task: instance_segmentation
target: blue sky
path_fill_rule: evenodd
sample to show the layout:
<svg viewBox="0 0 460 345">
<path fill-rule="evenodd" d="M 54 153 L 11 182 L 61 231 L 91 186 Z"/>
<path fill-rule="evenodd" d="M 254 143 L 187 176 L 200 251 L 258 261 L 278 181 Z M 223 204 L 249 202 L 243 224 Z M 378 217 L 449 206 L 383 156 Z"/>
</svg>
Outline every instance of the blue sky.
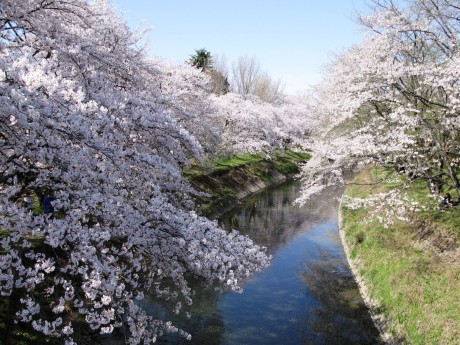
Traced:
<svg viewBox="0 0 460 345">
<path fill-rule="evenodd" d="M 224 55 L 229 65 L 241 55 L 255 56 L 264 70 L 268 72 L 274 79 L 282 79 L 286 92 L 295 93 L 303 91 L 320 80 L 321 69 L 330 61 L 332 54 L 350 46 L 361 39 L 362 34 L 354 19 L 355 12 L 368 10 L 364 0 L 221 0 L 111 0 L 122 11 L 130 26 L 135 27 L 144 19 L 145 25 L 153 28 L 149 35 L 151 55 L 159 56 L 178 62 L 182 62 L 188 59 L 196 49 L 205 48 L 213 54 Z"/>
</svg>

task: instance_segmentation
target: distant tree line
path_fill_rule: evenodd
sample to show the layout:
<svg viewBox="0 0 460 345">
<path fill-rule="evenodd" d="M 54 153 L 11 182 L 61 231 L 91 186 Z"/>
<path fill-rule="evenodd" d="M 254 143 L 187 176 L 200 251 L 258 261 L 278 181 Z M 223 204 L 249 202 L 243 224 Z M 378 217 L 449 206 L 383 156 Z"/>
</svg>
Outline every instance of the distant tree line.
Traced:
<svg viewBox="0 0 460 345">
<path fill-rule="evenodd" d="M 272 103 L 276 102 L 280 97 L 283 91 L 281 80 L 272 78 L 267 72 L 263 71 L 260 64 L 255 56 L 250 57 L 249 55 L 240 56 L 237 61 L 233 63 L 230 72 L 226 62 L 225 57 L 213 57 L 211 53 L 205 49 L 196 49 L 194 54 L 190 57 L 189 64 L 199 69 L 210 76 L 212 81 L 212 92 L 216 94 L 225 94 L 230 91 L 242 95 L 245 99 L 251 96 L 255 96 L 265 102 Z"/>
</svg>

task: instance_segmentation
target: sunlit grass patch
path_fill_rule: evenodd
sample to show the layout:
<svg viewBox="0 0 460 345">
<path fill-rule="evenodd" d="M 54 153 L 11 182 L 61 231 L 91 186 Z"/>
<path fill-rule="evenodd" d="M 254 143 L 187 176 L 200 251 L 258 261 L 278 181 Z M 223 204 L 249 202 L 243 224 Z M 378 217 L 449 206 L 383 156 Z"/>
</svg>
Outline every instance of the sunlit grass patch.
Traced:
<svg viewBox="0 0 460 345">
<path fill-rule="evenodd" d="M 189 167 L 184 170 L 184 177 L 191 178 L 197 176 L 211 174 L 217 172 L 221 172 L 243 166 L 252 165 L 257 166 L 257 163 L 266 160 L 274 162 L 276 168 L 282 173 L 290 174 L 299 172 L 298 164 L 307 162 L 312 157 L 307 152 L 287 150 L 289 151 L 277 151 L 271 155 L 266 155 L 259 153 L 247 153 L 235 154 L 228 157 L 222 157 L 211 160 L 206 160 L 199 164 L 194 163 Z"/>
<path fill-rule="evenodd" d="M 200 164 L 193 164 L 189 167 L 183 170 L 183 174 L 197 190 L 207 193 L 209 197 L 201 196 L 197 198 L 201 214 L 207 216 L 212 216 L 217 212 L 236 203 L 238 192 L 241 196 L 241 190 L 246 184 L 267 185 L 280 180 L 280 173 L 287 177 L 292 177 L 300 172 L 300 165 L 310 159 L 309 153 L 300 151 L 279 151 L 274 152 L 270 155 L 260 153 L 256 154 L 250 153 L 236 154 L 229 157 L 216 158 L 211 161 L 205 161 Z"/>
<path fill-rule="evenodd" d="M 277 151 L 273 158 L 275 165 L 276 170 L 281 173 L 286 175 L 299 174 L 300 170 L 299 164 L 307 162 L 311 157 L 308 153 L 304 152 L 290 151 L 280 152 L 282 151 Z"/>
<path fill-rule="evenodd" d="M 361 209 L 353 210 L 342 206 L 343 228 L 352 257 L 360 262 L 360 271 L 370 291 L 371 298 L 380 301 L 382 313 L 394 322 L 389 330 L 396 333 L 401 329 L 408 344 L 457 344 L 460 337 L 460 314 L 459 310 L 460 272 L 460 264 L 447 254 L 442 255 L 429 248 L 422 248 L 417 242 L 417 233 L 423 229 L 414 228 L 414 224 L 418 224 L 422 227 L 430 225 L 435 231 L 443 236 L 454 236 L 458 250 L 460 208 L 453 208 L 446 210 L 438 210 L 437 205 L 438 201 L 428 196 L 429 192 L 424 181 L 416 181 L 404 190 L 413 201 L 433 207 L 411 214 L 412 223 L 397 221 L 387 228 L 376 220 L 368 220 L 369 209 Z M 363 198 L 398 187 L 405 186 L 403 177 L 399 181 L 384 169 L 367 168 L 358 175 L 348 187 L 345 194 L 349 196 Z M 391 182 L 381 178 L 387 175 Z"/>
<path fill-rule="evenodd" d="M 288 150 L 288 151 L 281 152 L 283 151 L 277 151 L 275 155 L 276 158 L 284 158 L 292 160 L 303 163 L 307 162 L 311 157 L 309 153 L 301 151 L 296 151 Z"/>
<path fill-rule="evenodd" d="M 241 154 L 236 154 L 228 158 L 222 158 L 218 159 L 213 162 L 213 170 L 219 170 L 232 168 L 244 165 L 258 162 L 263 160 L 265 157 L 260 154 L 245 153 Z"/>
<path fill-rule="evenodd" d="M 230 170 L 230 169 L 249 164 L 253 164 L 264 160 L 264 157 L 260 154 L 242 153 L 244 154 L 236 154 L 229 157 L 223 157 L 212 160 L 206 160 L 200 163 L 192 163 L 190 167 L 186 168 L 183 172 L 185 177 L 190 178 L 203 175 L 207 175 L 211 174 L 215 172 L 224 171 Z"/>
</svg>

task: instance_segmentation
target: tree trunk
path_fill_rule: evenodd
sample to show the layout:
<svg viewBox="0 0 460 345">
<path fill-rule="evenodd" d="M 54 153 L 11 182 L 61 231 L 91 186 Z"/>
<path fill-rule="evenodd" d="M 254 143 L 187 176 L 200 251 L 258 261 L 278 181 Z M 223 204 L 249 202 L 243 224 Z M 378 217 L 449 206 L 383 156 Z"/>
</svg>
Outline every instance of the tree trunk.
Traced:
<svg viewBox="0 0 460 345">
<path fill-rule="evenodd" d="M 456 189 L 459 200 L 460 198 L 460 183 L 455 170 L 453 168 L 450 163 L 446 153 L 442 153 L 442 158 L 443 162 L 447 168 L 448 172 L 448 174 L 452 182 L 454 188 Z"/>
</svg>

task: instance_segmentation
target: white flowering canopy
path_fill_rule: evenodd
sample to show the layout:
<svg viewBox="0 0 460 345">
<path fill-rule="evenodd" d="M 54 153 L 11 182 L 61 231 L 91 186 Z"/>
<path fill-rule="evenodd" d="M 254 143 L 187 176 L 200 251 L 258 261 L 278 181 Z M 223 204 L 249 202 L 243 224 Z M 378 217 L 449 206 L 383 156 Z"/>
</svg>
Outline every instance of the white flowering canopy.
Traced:
<svg viewBox="0 0 460 345">
<path fill-rule="evenodd" d="M 307 163 L 305 191 L 302 200 L 308 199 L 311 193 L 334 181 L 341 180 L 342 171 L 371 162 L 388 165 L 412 177 L 422 178 L 439 191 L 443 185 L 456 189 L 460 197 L 460 184 L 458 178 L 460 159 L 460 63 L 460 8 L 457 1 L 447 0 L 409 0 L 403 1 L 375 0 L 373 13 L 359 18 L 367 34 L 363 41 L 338 55 L 326 72 L 323 80 L 318 87 L 316 112 L 326 123 L 324 134 L 315 146 L 314 159 Z"/>
<path fill-rule="evenodd" d="M 0 296 L 16 299 L 14 322 L 29 325 L 49 337 L 63 337 L 68 344 L 74 343 L 75 320 L 82 320 L 93 332 L 108 333 L 125 324 L 132 344 L 153 342 L 162 331 L 176 330 L 170 323 L 154 319 L 143 311 L 136 302 L 148 291 L 153 294 L 191 303 L 188 277 L 199 278 L 206 282 L 217 281 L 238 290 L 237 281 L 269 264 L 268 259 L 251 240 L 234 232 L 228 235 L 213 222 L 194 214 L 191 196 L 194 192 L 182 178 L 180 168 L 202 151 L 200 145 L 179 120 L 184 117 L 183 99 L 176 95 L 165 95 L 159 84 L 159 67 L 146 59 L 139 45 L 140 33 L 133 33 L 104 1 L 62 0 L 3 0 L 0 5 L 0 284 Z M 51 201 L 54 213 L 31 212 L 21 201 L 46 197 Z M 177 90 L 190 88 L 186 78 L 177 78 Z"/>
<path fill-rule="evenodd" d="M 249 152 L 272 152 L 277 149 L 283 149 L 296 147 L 308 150 L 311 143 L 311 130 L 319 125 L 320 121 L 311 117 L 310 100 L 289 96 L 282 96 L 282 102 L 275 104 L 264 102 L 257 97 L 246 97 L 233 93 L 229 93 L 221 96 L 211 96 L 210 100 L 215 110 L 212 117 L 208 121 L 220 130 L 220 150 L 232 153 Z"/>
</svg>

